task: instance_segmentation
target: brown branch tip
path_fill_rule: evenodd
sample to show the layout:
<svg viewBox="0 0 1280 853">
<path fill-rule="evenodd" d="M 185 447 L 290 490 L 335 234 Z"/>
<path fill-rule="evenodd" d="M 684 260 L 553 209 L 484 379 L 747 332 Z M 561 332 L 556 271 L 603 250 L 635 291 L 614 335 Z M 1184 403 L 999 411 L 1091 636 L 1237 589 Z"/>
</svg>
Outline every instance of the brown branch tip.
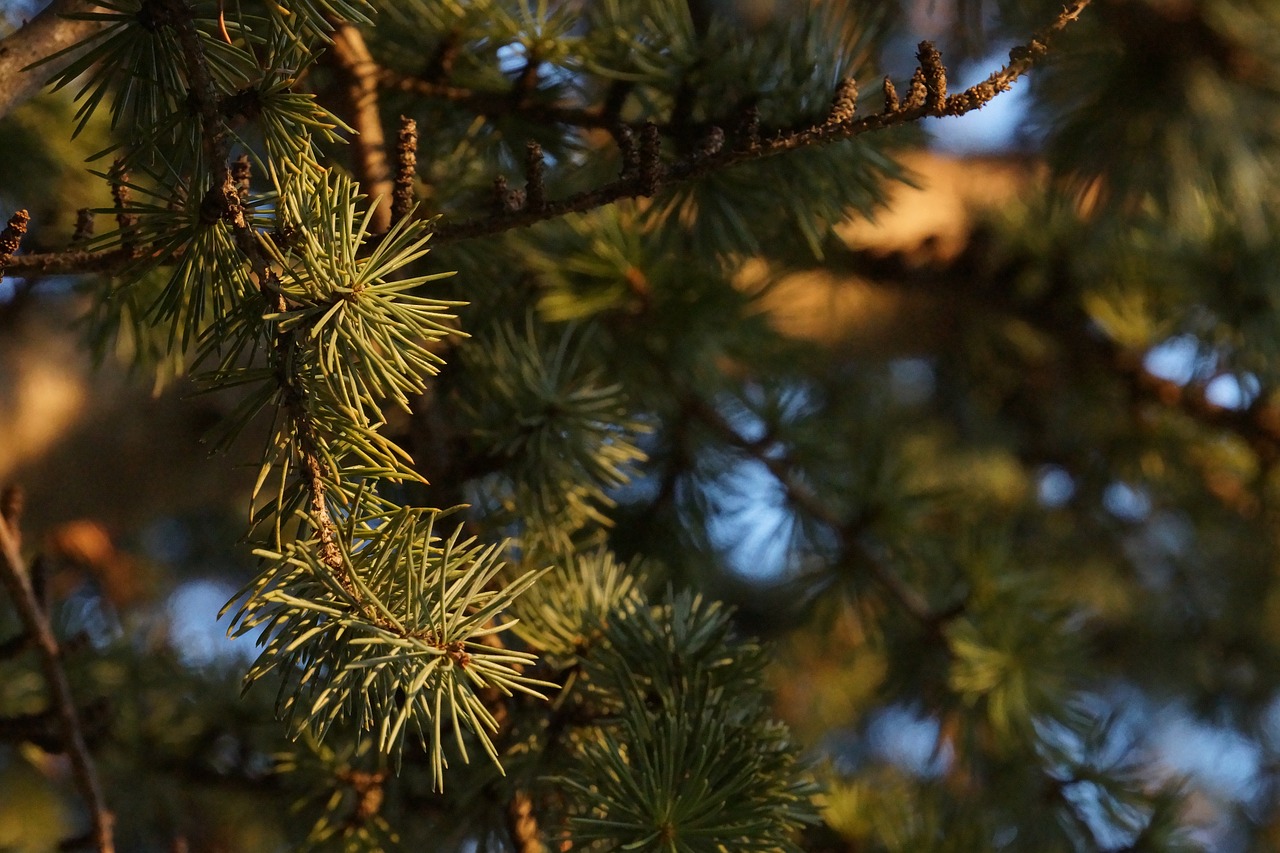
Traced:
<svg viewBox="0 0 1280 853">
<path fill-rule="evenodd" d="M 8 261 L 17 251 L 26 232 L 30 217 L 28 211 L 24 209 L 14 213 L 8 222 L 6 227 L 0 233 L 0 275 Z"/>
</svg>

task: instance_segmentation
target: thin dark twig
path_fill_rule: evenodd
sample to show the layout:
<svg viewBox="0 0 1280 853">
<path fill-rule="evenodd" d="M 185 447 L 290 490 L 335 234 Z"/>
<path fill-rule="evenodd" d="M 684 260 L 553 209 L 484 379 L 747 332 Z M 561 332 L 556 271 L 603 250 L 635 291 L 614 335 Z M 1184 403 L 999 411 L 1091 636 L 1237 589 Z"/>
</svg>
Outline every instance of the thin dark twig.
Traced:
<svg viewBox="0 0 1280 853">
<path fill-rule="evenodd" d="M 927 627 L 936 627 L 941 618 L 920 593 L 906 583 L 870 551 L 861 540 L 862 524 L 859 518 L 845 519 L 831 509 L 798 475 L 797 466 L 788 458 L 771 452 L 771 442 L 756 441 L 743 436 L 719 411 L 700 397 L 686 396 L 683 408 L 722 440 L 744 452 L 764 466 L 782 487 L 788 500 L 812 518 L 826 526 L 837 536 L 846 558 L 867 571 L 878 584 L 912 617 Z"/>
<path fill-rule="evenodd" d="M 606 111 L 587 108 L 562 106 L 536 101 L 529 94 L 522 95 L 508 91 L 482 91 L 400 74 L 383 68 L 378 73 L 377 82 L 382 87 L 437 100 L 444 100 L 464 106 L 478 113 L 493 115 L 516 114 L 533 121 L 590 129 L 609 129 L 617 122 Z"/>
<path fill-rule="evenodd" d="M 0 576 L 18 612 L 26 633 L 34 642 L 59 722 L 64 746 L 70 759 L 74 777 L 89 810 L 92 826 L 92 842 L 99 853 L 114 853 L 113 831 L 114 817 L 108 808 L 100 786 L 93 761 L 87 746 L 70 686 L 62 666 L 61 649 L 44 614 L 19 551 L 16 521 L 0 514 Z"/>
</svg>

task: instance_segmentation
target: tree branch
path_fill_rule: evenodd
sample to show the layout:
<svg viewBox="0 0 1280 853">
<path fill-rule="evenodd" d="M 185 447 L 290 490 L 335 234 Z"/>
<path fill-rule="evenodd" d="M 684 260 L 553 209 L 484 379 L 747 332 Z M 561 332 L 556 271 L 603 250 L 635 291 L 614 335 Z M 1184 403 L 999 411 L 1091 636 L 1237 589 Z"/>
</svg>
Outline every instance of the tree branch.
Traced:
<svg viewBox="0 0 1280 853">
<path fill-rule="evenodd" d="M 355 177 L 376 206 L 371 222 L 370 233 L 383 234 L 390 228 L 392 217 L 391 207 L 393 194 L 392 173 L 388 161 L 381 117 L 378 104 L 378 69 L 358 28 L 348 22 L 337 25 L 332 35 L 332 59 L 343 80 L 344 90 L 351 112 L 350 126 L 357 132 L 352 144 Z"/>
<path fill-rule="evenodd" d="M 588 211 L 625 199 L 652 196 L 657 190 L 698 179 L 726 168 L 816 146 L 826 145 L 930 117 L 959 116 L 980 108 L 1021 78 L 1047 52 L 1049 39 L 1079 17 L 1092 0 L 1074 0 L 1045 31 L 1010 51 L 1010 62 L 978 84 L 958 94 L 942 97 L 946 81 L 936 51 L 927 42 L 919 46 L 923 64 L 930 67 L 929 76 L 919 70 L 919 95 L 903 104 L 886 104 L 884 111 L 857 118 L 831 113 L 814 124 L 805 124 L 759 139 L 751 115 L 741 116 L 731 145 L 714 144 L 725 132 L 720 128 L 707 126 L 708 144 L 697 146 L 689 155 L 654 170 L 625 171 L 621 177 L 601 186 L 536 205 L 506 206 L 478 218 L 435 225 L 434 245 L 501 233 L 570 214 Z M 73 253 L 15 256 L 9 264 L 10 274 L 33 272 L 66 274 L 84 271 L 111 272 L 120 269 L 129 259 Z M 216 102 L 200 98 L 202 114 L 212 111 L 205 129 L 223 124 L 217 116 Z M 651 137 L 659 126 L 651 124 L 634 128 L 624 125 L 627 134 Z M 834 95 L 847 98 L 850 94 L 848 81 L 842 81 Z M 426 88 L 445 93 L 452 88 L 423 82 Z M 593 113 L 575 111 L 584 120 Z"/>
<path fill-rule="evenodd" d="M 217 94 L 191 10 L 184 0 L 171 0 L 174 21 L 191 85 L 191 100 L 201 118 L 203 143 L 211 167 L 219 177 L 209 191 L 208 203 L 231 223 L 236 235 L 236 244 L 249 262 L 268 310 L 274 314 L 288 309 L 284 299 L 273 285 L 276 277 L 248 222 L 239 193 L 239 183 L 233 175 L 229 160 L 230 149 L 228 128 L 218 106 Z M 273 342 L 278 380 L 288 415 L 295 428 L 312 518 L 320 543 L 320 557 L 338 582 L 358 601 L 362 599 L 348 575 L 337 541 L 337 529 L 325 500 L 327 470 L 312 421 L 306 410 L 304 397 L 290 371 L 293 360 L 290 355 L 296 337 L 290 332 L 277 332 Z"/>
<path fill-rule="evenodd" d="M 683 409 L 707 427 L 724 442 L 739 449 L 764 466 L 782 487 L 788 500 L 811 517 L 830 529 L 837 538 L 846 559 L 865 569 L 902 609 L 932 632 L 954 615 L 951 609 L 936 612 L 920 593 L 907 584 L 869 550 L 861 539 L 866 523 L 860 518 L 844 519 L 836 513 L 810 488 L 798 478 L 796 466 L 790 459 L 770 451 L 776 444 L 771 440 L 757 441 L 746 438 L 715 408 L 700 397 L 686 394 Z"/>
<path fill-rule="evenodd" d="M 753 133 L 741 133 L 733 146 L 702 148 L 684 158 L 665 165 L 656 176 L 626 174 L 611 183 L 536 207 L 528 206 L 475 219 L 442 224 L 436 228 L 436 242 L 443 243 L 499 233 L 572 213 L 588 211 L 627 198 L 649 196 L 661 188 L 698 179 L 721 169 L 794 151 L 844 141 L 863 134 L 910 123 L 929 117 L 960 116 L 984 106 L 1000 93 L 1007 91 L 1048 51 L 1048 40 L 1078 18 L 1092 0 L 1076 0 L 1047 28 L 1025 44 L 1010 50 L 1010 63 L 989 75 L 987 79 L 955 95 L 945 96 L 945 76 L 936 50 L 926 41 L 919 46 L 922 64 L 930 67 L 929 75 L 917 68 L 921 83 L 918 95 L 895 108 L 888 105 L 884 111 L 862 117 L 831 121 L 828 117 L 818 123 L 780 131 L 766 140 L 757 142 Z M 837 97 L 848 97 L 848 82 L 842 82 L 835 93 Z M 711 135 L 724 132 L 717 128 L 708 128 Z"/>
<path fill-rule="evenodd" d="M 538 101 L 528 94 L 522 95 L 515 91 L 479 90 L 407 75 L 380 67 L 376 71 L 376 81 L 379 86 L 430 99 L 447 101 L 485 115 L 517 115 L 530 121 L 557 124 L 587 129 L 612 129 L 618 122 L 605 110 L 567 106 Z"/>
<path fill-rule="evenodd" d="M 42 609 L 19 551 L 16 518 L 0 514 L 0 576 L 18 612 L 26 633 L 34 642 L 50 693 L 51 703 L 57 714 L 64 747 L 70 759 L 75 780 L 90 812 L 93 842 L 99 853 L 114 853 L 113 816 L 107 807 L 85 739 L 69 683 L 61 664 L 61 650 Z"/>
<path fill-rule="evenodd" d="M 45 63 L 35 68 L 27 68 L 32 64 L 71 46 L 84 42 L 105 26 L 106 21 L 90 21 L 67 19 L 64 15 L 90 11 L 99 5 L 85 0 L 55 0 L 26 24 L 0 41 L 0 117 L 4 116 L 36 94 L 44 84 L 69 63 L 73 56 L 66 56 L 58 61 Z"/>
</svg>

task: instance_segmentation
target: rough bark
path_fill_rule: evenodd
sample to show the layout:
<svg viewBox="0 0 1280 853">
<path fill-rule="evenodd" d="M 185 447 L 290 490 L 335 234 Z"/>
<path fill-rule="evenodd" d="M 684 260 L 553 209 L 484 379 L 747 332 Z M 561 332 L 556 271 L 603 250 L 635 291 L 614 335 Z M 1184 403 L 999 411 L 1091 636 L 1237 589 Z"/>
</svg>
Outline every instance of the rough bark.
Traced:
<svg viewBox="0 0 1280 853">
<path fill-rule="evenodd" d="M 70 56 L 33 68 L 27 68 L 33 63 L 84 40 L 106 24 L 101 21 L 71 20 L 61 16 L 72 13 L 85 12 L 98 8 L 97 4 L 83 0 L 56 0 L 24 25 L 0 41 L 0 117 L 4 116 L 36 94 L 43 85 L 68 63 Z"/>
</svg>

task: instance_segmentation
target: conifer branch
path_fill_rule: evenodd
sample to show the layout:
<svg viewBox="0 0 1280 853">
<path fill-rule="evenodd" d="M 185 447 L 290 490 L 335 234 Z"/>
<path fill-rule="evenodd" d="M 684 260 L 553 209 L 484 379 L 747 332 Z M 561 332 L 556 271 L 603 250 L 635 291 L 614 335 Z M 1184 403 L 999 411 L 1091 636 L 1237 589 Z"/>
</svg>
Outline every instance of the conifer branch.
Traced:
<svg viewBox="0 0 1280 853">
<path fill-rule="evenodd" d="M 117 273 L 134 262 L 135 258 L 122 250 L 100 251 L 71 249 L 63 251 L 25 254 L 12 257 L 6 266 L 5 275 L 64 275 L 109 274 Z"/>
<path fill-rule="evenodd" d="M 38 92 L 40 88 L 66 65 L 71 57 L 65 57 L 61 62 L 32 65 L 71 46 L 85 42 L 106 25 L 107 21 L 70 19 L 66 15 L 91 11 L 99 5 L 88 0 L 55 0 L 22 27 L 0 40 L 0 117 L 4 116 Z"/>
<path fill-rule="evenodd" d="M 624 165 L 621 176 L 612 182 L 534 207 L 501 192 L 504 203 L 492 212 L 472 219 L 438 223 L 433 228 L 436 245 L 501 233 L 574 213 L 590 211 L 623 200 L 651 196 L 663 188 L 689 182 L 730 167 L 791 152 L 834 143 L 930 117 L 957 116 L 979 109 L 1022 77 L 1046 54 L 1051 37 L 1076 20 L 1092 0 L 1076 0 L 1047 28 L 1024 45 L 1011 49 L 1009 63 L 966 91 L 926 103 L 929 85 L 924 71 L 917 68 L 918 90 L 916 100 L 894 106 L 898 99 L 891 82 L 886 79 L 884 111 L 833 124 L 827 118 L 761 135 L 756 110 L 748 105 L 737 117 L 698 129 L 704 138 L 714 126 L 734 127 L 733 144 L 709 156 L 698 146 L 687 156 L 663 164 L 658 158 L 662 125 L 650 122 L 623 130 L 608 114 L 585 111 L 556 112 L 557 120 L 579 119 L 587 126 L 610 129 L 622 150 Z M 132 259 L 118 251 L 106 253 L 62 252 L 16 256 L 9 267 L 12 273 L 68 274 L 118 271 Z M 207 69 L 192 78 L 208 80 L 209 92 L 194 91 L 207 136 L 206 147 L 226 135 Z M 426 82 L 421 93 L 432 91 L 487 103 L 491 95 L 481 96 Z M 940 60 L 932 49 L 922 44 L 920 53 L 928 58 L 936 91 L 943 92 Z M 628 135 L 642 137 L 639 146 L 627 142 Z M 188 48 L 184 40 L 184 52 L 201 49 L 197 42 Z M 510 93 L 502 93 L 503 102 L 510 103 Z M 843 81 L 835 97 L 846 87 Z"/>
<path fill-rule="evenodd" d="M 378 68 L 358 28 L 350 23 L 340 23 L 331 35 L 333 64 L 339 71 L 344 83 L 344 92 L 351 110 L 350 124 L 356 133 L 351 142 L 354 159 L 354 175 L 376 205 L 370 225 L 371 234 L 383 234 L 390 228 L 393 217 L 391 206 L 395 190 L 391 168 L 388 161 L 378 102 Z"/>
<path fill-rule="evenodd" d="M 931 104 L 928 100 L 929 87 L 926 72 L 918 68 L 913 83 L 913 96 L 906 104 L 858 119 L 833 124 L 825 120 L 776 132 L 772 137 L 755 142 L 755 123 L 748 117 L 738 123 L 750 133 L 735 146 L 725 148 L 711 157 L 698 152 L 664 165 L 656 160 L 659 127 L 650 121 L 641 128 L 639 175 L 624 175 L 613 182 L 548 203 L 539 211 L 526 208 L 464 221 L 439 224 L 435 230 L 438 244 L 494 234 L 572 213 L 585 212 L 623 199 L 651 196 L 664 187 L 695 180 L 718 170 L 807 148 L 831 144 L 928 117 L 958 116 L 979 109 L 1022 77 L 1047 52 L 1049 39 L 1079 17 L 1092 0 L 1075 0 L 1048 28 L 1023 45 L 1010 50 L 1010 63 L 990 75 L 987 79 L 957 95 L 936 97 L 945 92 L 945 71 L 933 45 L 922 44 L 920 50 L 931 70 L 936 93 Z M 891 89 L 886 86 L 886 108 Z"/>
<path fill-rule="evenodd" d="M 998 298 L 1000 307 L 1045 331 L 1103 367 L 1121 380 L 1131 400 L 1177 411 L 1206 428 L 1225 430 L 1245 441 L 1264 464 L 1280 462 L 1280 404 L 1273 390 L 1261 389 L 1248 406 L 1242 408 L 1219 405 L 1207 397 L 1207 382 L 1179 383 L 1152 373 L 1144 364 L 1143 353 L 1128 349 L 1091 331 L 1092 321 L 1074 306 L 1070 311 L 1071 322 L 1047 322 L 1045 310 L 1031 310 L 1004 297 L 994 297 L 1001 289 L 989 283 L 974 288 L 989 298 Z M 972 281 L 974 269 L 981 269 L 988 242 L 974 239 L 966 250 L 943 267 L 923 267 L 909 256 L 898 253 L 888 255 L 871 251 L 849 250 L 846 263 L 853 274 L 884 287 L 916 287 L 939 293 L 952 291 L 958 278 Z M 1036 308 L 1043 309 L 1046 299 L 1073 300 L 1072 292 L 1046 294 Z"/>
<path fill-rule="evenodd" d="M 279 288 L 279 281 L 249 224 L 240 198 L 239 187 L 228 160 L 230 152 L 229 135 L 222 112 L 218 109 L 216 92 L 190 8 L 183 0 L 171 0 L 174 20 L 192 90 L 192 100 L 202 120 L 201 129 L 204 148 L 217 177 L 206 199 L 223 219 L 231 223 L 236 235 L 236 244 L 250 264 L 269 313 L 282 313 L 289 307 Z M 286 410 L 297 432 L 297 447 L 302 460 L 309 507 L 320 545 L 320 559 L 343 588 L 357 601 L 364 600 L 348 576 L 337 541 L 336 527 L 325 500 L 327 470 L 313 424 L 305 408 L 305 398 L 290 370 L 295 333 L 278 330 L 273 344 L 277 381 L 285 401 Z"/>
<path fill-rule="evenodd" d="M 59 720 L 63 746 L 70 760 L 75 780 L 90 814 L 92 842 L 99 853 L 114 853 L 113 828 L 114 818 L 105 801 L 88 748 L 71 689 L 62 665 L 62 651 L 41 605 L 26 565 L 21 556 L 17 511 L 8 503 L 9 512 L 0 513 L 0 576 L 22 622 L 25 634 L 35 646 L 50 694 L 50 700 Z"/>
</svg>

